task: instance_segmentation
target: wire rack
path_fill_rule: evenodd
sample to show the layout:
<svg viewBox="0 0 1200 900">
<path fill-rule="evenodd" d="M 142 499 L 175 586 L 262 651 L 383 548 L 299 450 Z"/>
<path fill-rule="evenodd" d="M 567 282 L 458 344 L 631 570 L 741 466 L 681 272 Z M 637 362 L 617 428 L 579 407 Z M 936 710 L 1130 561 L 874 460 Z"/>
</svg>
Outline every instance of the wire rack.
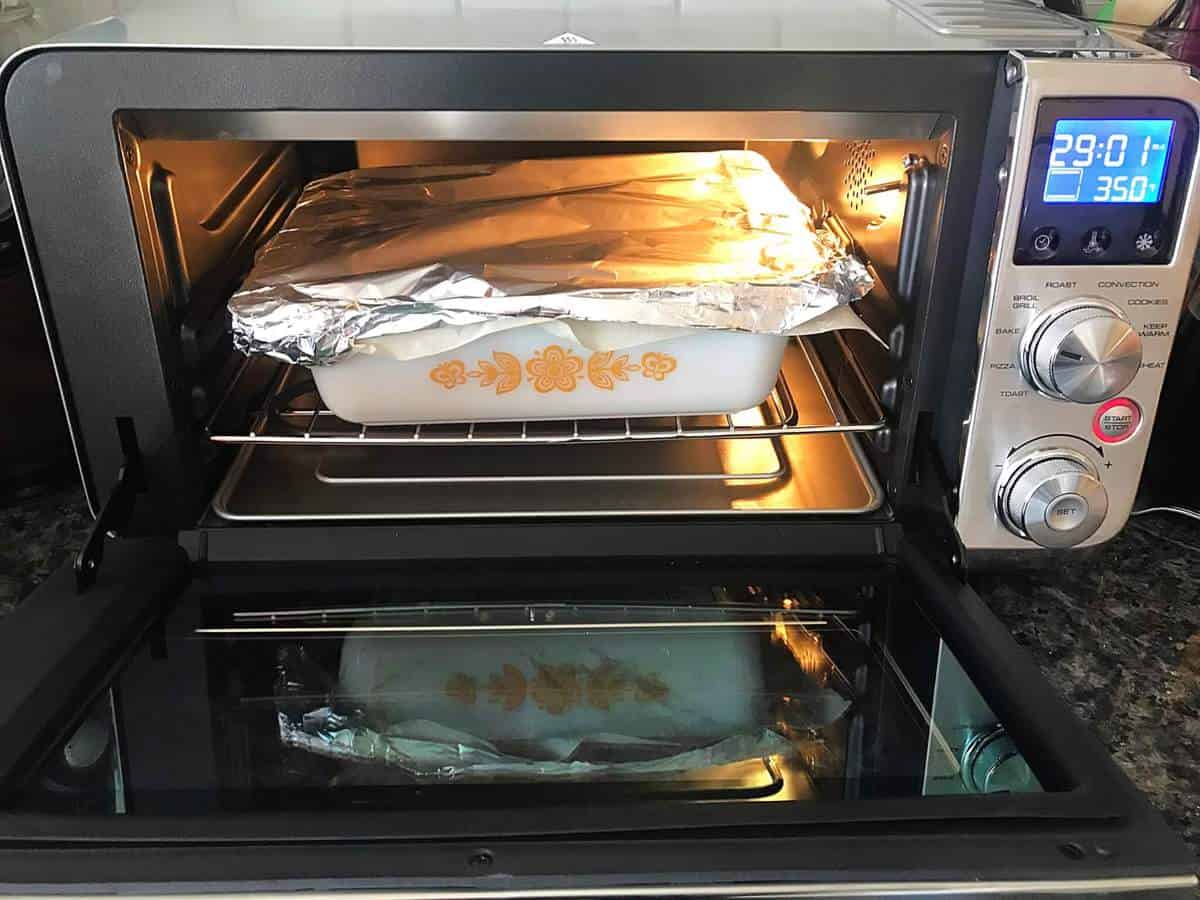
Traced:
<svg viewBox="0 0 1200 900">
<path fill-rule="evenodd" d="M 815 352 L 806 339 L 798 339 L 789 348 L 791 364 L 786 363 L 770 395 L 756 408 L 723 415 L 501 422 L 473 422 L 376 426 L 357 425 L 341 419 L 323 405 L 305 368 L 281 365 L 268 386 L 264 405 L 250 415 L 248 431 L 222 430 L 212 424 L 223 418 L 220 407 L 209 422 L 209 440 L 222 444 L 365 446 L 507 445 L 705 439 L 757 438 L 800 434 L 876 432 L 886 427 L 886 418 L 849 353 L 846 357 L 856 392 L 870 398 L 863 416 L 848 416 L 843 411 L 851 405 L 837 400 L 839 395 Z M 807 422 L 798 407 L 794 390 L 796 380 L 811 381 L 824 398 L 823 411 L 834 410 L 832 417 Z M 226 401 L 238 394 L 238 386 L 251 366 L 248 359 L 239 370 L 225 397 Z"/>
<path fill-rule="evenodd" d="M 495 632 L 602 632 L 737 630 L 777 630 L 781 625 L 807 630 L 835 630 L 843 611 L 722 608 L 715 612 L 703 608 L 663 605 L 613 606 L 603 604 L 581 608 L 564 604 L 500 605 L 481 606 L 402 607 L 234 612 L 231 620 L 195 627 L 195 635 L 244 635 L 354 633 L 423 634 L 427 633 L 472 636 Z"/>
</svg>

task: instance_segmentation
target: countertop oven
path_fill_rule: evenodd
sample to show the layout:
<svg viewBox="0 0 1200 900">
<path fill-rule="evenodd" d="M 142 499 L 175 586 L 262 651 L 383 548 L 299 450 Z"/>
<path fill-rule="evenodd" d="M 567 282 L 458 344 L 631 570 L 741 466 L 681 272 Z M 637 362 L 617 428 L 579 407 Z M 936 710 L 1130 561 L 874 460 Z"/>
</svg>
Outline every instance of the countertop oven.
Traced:
<svg viewBox="0 0 1200 900">
<path fill-rule="evenodd" d="M 444 14 L 335 5 L 273 17 L 253 3 L 228 14 L 151 4 L 18 53 L 4 67 L 4 160 L 96 529 L 74 566 L 48 580 L 0 629 L 6 672 L 0 692 L 0 886 L 13 893 L 288 893 L 355 889 L 411 897 L 780 896 L 1191 891 L 1193 861 L 964 582 L 968 566 L 1016 563 L 1093 546 L 1119 532 L 1130 512 L 1198 236 L 1196 156 L 1200 87 L 1184 67 L 1032 5 L 866 1 L 817 11 L 797 2 L 734 12 L 684 7 L 495 12 L 465 3 Z M 876 287 L 853 308 L 865 326 L 791 341 L 774 389 L 760 407 L 725 416 L 366 427 L 343 421 L 323 405 L 304 369 L 232 349 L 225 304 L 310 179 L 357 166 L 751 149 L 869 265 Z"/>
</svg>

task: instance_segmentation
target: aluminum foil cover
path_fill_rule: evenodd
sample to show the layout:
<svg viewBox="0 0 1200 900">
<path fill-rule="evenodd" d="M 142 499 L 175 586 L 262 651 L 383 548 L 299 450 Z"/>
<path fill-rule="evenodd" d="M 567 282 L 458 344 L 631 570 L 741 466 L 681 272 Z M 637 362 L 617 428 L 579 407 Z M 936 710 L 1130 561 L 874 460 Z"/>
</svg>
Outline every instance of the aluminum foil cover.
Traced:
<svg viewBox="0 0 1200 900">
<path fill-rule="evenodd" d="M 310 182 L 279 232 L 262 249 L 249 276 L 229 302 L 234 339 L 240 350 L 307 365 L 325 364 L 368 346 L 372 338 L 493 322 L 502 327 L 513 319 L 560 319 L 703 328 L 785 335 L 811 331 L 812 319 L 864 295 L 874 283 L 866 268 L 791 192 L 762 156 L 748 150 L 525 160 L 492 164 L 394 167 L 354 170 Z"/>
<path fill-rule="evenodd" d="M 524 753 L 511 752 L 481 737 L 426 720 L 396 723 L 375 730 L 355 715 L 346 716 L 326 707 L 312 711 L 297 720 L 282 712 L 277 715 L 281 744 L 342 761 L 393 767 L 416 781 L 429 783 L 535 777 L 539 780 L 639 779 L 654 776 L 678 775 L 723 765 L 791 753 L 790 740 L 766 727 L 754 733 L 731 735 L 711 743 L 696 745 L 648 740 L 610 734 L 542 741 L 523 748 Z"/>
</svg>

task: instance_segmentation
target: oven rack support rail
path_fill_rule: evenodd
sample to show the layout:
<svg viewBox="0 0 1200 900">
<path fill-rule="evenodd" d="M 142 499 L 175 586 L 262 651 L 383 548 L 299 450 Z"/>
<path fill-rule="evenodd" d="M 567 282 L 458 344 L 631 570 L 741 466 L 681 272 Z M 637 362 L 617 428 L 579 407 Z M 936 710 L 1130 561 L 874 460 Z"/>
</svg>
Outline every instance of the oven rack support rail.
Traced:
<svg viewBox="0 0 1200 900">
<path fill-rule="evenodd" d="M 254 360 L 244 361 L 207 427 L 209 439 L 217 444 L 247 444 L 333 446 L 409 446 L 532 445 L 708 439 L 764 438 L 803 434 L 879 432 L 887 427 L 886 416 L 840 334 L 834 335 L 842 370 L 842 388 L 837 388 L 808 337 L 791 341 L 777 382 L 765 401 L 756 408 L 724 415 L 599 419 L 367 426 L 345 422 L 324 406 L 302 367 L 279 365 L 269 383 L 263 404 L 249 416 L 250 426 L 247 430 L 217 427 Z M 808 418 L 797 401 L 815 391 L 819 393 L 821 414 Z M 856 416 L 844 412 L 856 408 Z"/>
</svg>

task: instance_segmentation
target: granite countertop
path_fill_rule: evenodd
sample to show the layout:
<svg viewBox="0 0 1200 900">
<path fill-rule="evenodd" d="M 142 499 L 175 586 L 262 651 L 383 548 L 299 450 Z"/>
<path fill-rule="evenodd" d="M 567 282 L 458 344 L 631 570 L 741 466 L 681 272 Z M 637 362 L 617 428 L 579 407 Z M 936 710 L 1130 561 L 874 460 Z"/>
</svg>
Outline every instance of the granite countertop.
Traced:
<svg viewBox="0 0 1200 900">
<path fill-rule="evenodd" d="M 1174 515 L 1154 514 L 1133 519 L 1119 536 L 1094 552 L 1057 568 L 1031 573 L 992 574 L 973 579 L 973 584 L 990 607 L 1035 659 L 1050 683 L 1067 699 L 1076 714 L 1094 730 L 1134 783 L 1145 793 L 1200 857 L 1200 522 Z"/>
<path fill-rule="evenodd" d="M 981 595 L 1038 662 L 1051 684 L 1069 700 L 1077 715 L 1090 724 L 1134 782 L 1147 794 L 1172 827 L 1200 851 L 1200 523 L 1175 516 L 1155 515 L 1134 519 L 1120 536 L 1091 555 L 1045 571 L 984 575 L 973 580 Z M 81 544 L 91 521 L 78 487 L 70 485 L 11 498 L 0 510 L 0 615 L 12 608 Z"/>
</svg>

